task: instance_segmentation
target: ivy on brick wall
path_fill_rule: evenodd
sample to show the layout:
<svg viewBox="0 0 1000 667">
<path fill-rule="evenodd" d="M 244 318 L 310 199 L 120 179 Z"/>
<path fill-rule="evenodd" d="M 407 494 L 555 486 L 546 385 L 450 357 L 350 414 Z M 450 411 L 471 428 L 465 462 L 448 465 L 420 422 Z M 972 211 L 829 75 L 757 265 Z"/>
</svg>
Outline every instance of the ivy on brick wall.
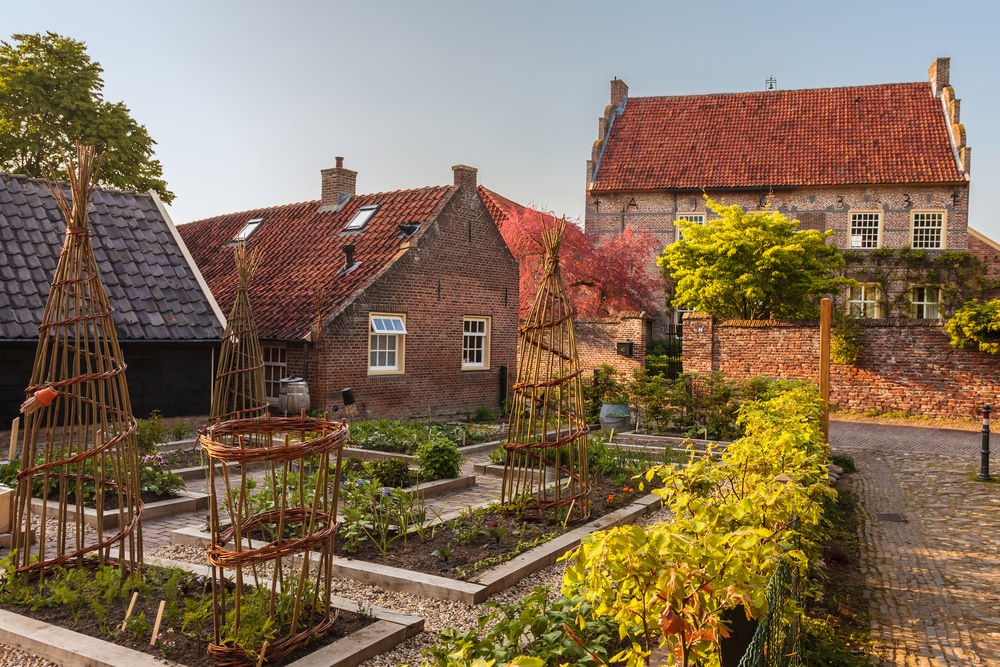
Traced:
<svg viewBox="0 0 1000 667">
<path fill-rule="evenodd" d="M 848 250 L 842 252 L 846 267 L 843 274 L 862 283 L 879 285 L 880 311 L 885 317 L 909 317 L 911 305 L 910 286 L 936 286 L 941 288 L 940 302 L 942 315 L 947 316 L 962 304 L 974 299 L 981 299 L 1000 287 L 1000 281 L 987 279 L 984 263 L 966 251 L 930 251 L 905 247 L 900 249 L 882 248 L 868 251 Z"/>
</svg>

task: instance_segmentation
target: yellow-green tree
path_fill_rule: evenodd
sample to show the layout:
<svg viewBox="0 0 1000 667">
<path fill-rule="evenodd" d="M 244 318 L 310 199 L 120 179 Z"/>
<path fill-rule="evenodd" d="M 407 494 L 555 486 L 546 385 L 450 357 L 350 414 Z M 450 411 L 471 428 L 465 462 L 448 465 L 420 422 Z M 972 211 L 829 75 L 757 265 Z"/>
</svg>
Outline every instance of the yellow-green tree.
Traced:
<svg viewBox="0 0 1000 667">
<path fill-rule="evenodd" d="M 667 246 L 658 259 L 666 281 L 674 283 L 673 307 L 707 312 L 721 318 L 750 320 L 814 318 L 818 316 L 818 301 L 820 297 L 833 294 L 851 281 L 837 274 L 845 266 L 839 250 L 823 241 L 833 233 L 797 229 L 799 223 L 777 212 L 745 212 L 738 205 L 724 206 L 707 197 L 707 206 L 719 216 L 702 224 L 689 221 L 677 221 L 683 238 Z"/>
</svg>

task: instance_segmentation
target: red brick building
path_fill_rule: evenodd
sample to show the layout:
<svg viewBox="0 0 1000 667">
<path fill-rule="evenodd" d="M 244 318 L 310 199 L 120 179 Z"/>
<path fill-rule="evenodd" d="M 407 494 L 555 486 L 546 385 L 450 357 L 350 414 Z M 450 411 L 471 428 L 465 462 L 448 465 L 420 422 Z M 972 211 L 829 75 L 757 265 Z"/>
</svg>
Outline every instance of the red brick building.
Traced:
<svg viewBox="0 0 1000 667">
<path fill-rule="evenodd" d="M 281 377 L 298 376 L 307 380 L 312 408 L 326 410 L 340 403 L 341 389 L 352 387 L 360 415 L 370 418 L 452 415 L 471 411 L 480 406 L 497 407 L 508 394 L 516 369 L 518 268 L 477 192 L 477 169 L 456 165 L 453 185 L 362 195 L 356 194 L 357 172 L 344 168 L 340 157 L 335 168 L 323 170 L 321 200 L 220 216 L 180 226 L 180 232 L 223 310 L 231 308 L 237 288 L 232 246 L 240 240 L 263 253 L 263 264 L 251 281 L 251 301 L 264 352 L 268 400 L 277 403 Z"/>
<path fill-rule="evenodd" d="M 933 259 L 951 251 L 969 251 L 989 267 L 1000 260 L 996 245 L 967 228 L 971 153 L 960 117 L 960 102 L 949 83 L 950 59 L 940 58 L 931 63 L 928 81 L 818 89 L 630 98 L 624 80 L 611 81 L 611 101 L 600 120 L 597 140 L 587 165 L 586 231 L 614 235 L 629 226 L 649 230 L 665 245 L 676 241 L 676 220 L 685 219 L 703 223 L 715 217 L 703 195 L 753 211 L 769 206 L 801 222 L 801 229 L 833 230 L 830 242 L 845 251 L 849 274 L 860 282 L 843 294 L 840 305 L 863 318 L 905 317 L 940 318 L 969 297 L 979 296 L 989 287 L 981 281 L 965 284 L 963 276 L 982 273 L 982 266 L 972 266 L 960 276 L 940 272 Z M 960 291 L 946 290 L 948 280 L 963 280 Z M 661 319 L 657 329 L 670 325 Z"/>
</svg>

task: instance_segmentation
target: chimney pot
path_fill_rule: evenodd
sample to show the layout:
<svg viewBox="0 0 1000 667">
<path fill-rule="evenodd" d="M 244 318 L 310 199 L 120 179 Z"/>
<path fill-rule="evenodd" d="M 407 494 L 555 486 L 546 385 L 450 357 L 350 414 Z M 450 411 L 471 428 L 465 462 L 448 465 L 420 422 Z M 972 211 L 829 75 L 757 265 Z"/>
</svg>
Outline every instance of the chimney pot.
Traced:
<svg viewBox="0 0 1000 667">
<path fill-rule="evenodd" d="M 336 168 L 341 169 L 339 168 L 343 168 L 343 162 L 344 158 L 342 156 L 338 156 L 336 157 L 335 158 Z"/>
</svg>

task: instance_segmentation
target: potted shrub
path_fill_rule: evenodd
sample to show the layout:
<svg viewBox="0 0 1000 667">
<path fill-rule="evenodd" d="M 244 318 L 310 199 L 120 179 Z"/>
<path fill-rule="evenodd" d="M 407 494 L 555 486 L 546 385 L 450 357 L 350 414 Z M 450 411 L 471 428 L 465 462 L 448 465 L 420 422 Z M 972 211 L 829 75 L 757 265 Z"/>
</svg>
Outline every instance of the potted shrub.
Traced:
<svg viewBox="0 0 1000 667">
<path fill-rule="evenodd" d="M 605 364 L 597 368 L 594 373 L 594 387 L 601 401 L 600 420 L 602 430 L 622 432 L 631 430 L 631 414 L 626 384 L 618 380 L 618 370 L 612 366 Z"/>
</svg>

